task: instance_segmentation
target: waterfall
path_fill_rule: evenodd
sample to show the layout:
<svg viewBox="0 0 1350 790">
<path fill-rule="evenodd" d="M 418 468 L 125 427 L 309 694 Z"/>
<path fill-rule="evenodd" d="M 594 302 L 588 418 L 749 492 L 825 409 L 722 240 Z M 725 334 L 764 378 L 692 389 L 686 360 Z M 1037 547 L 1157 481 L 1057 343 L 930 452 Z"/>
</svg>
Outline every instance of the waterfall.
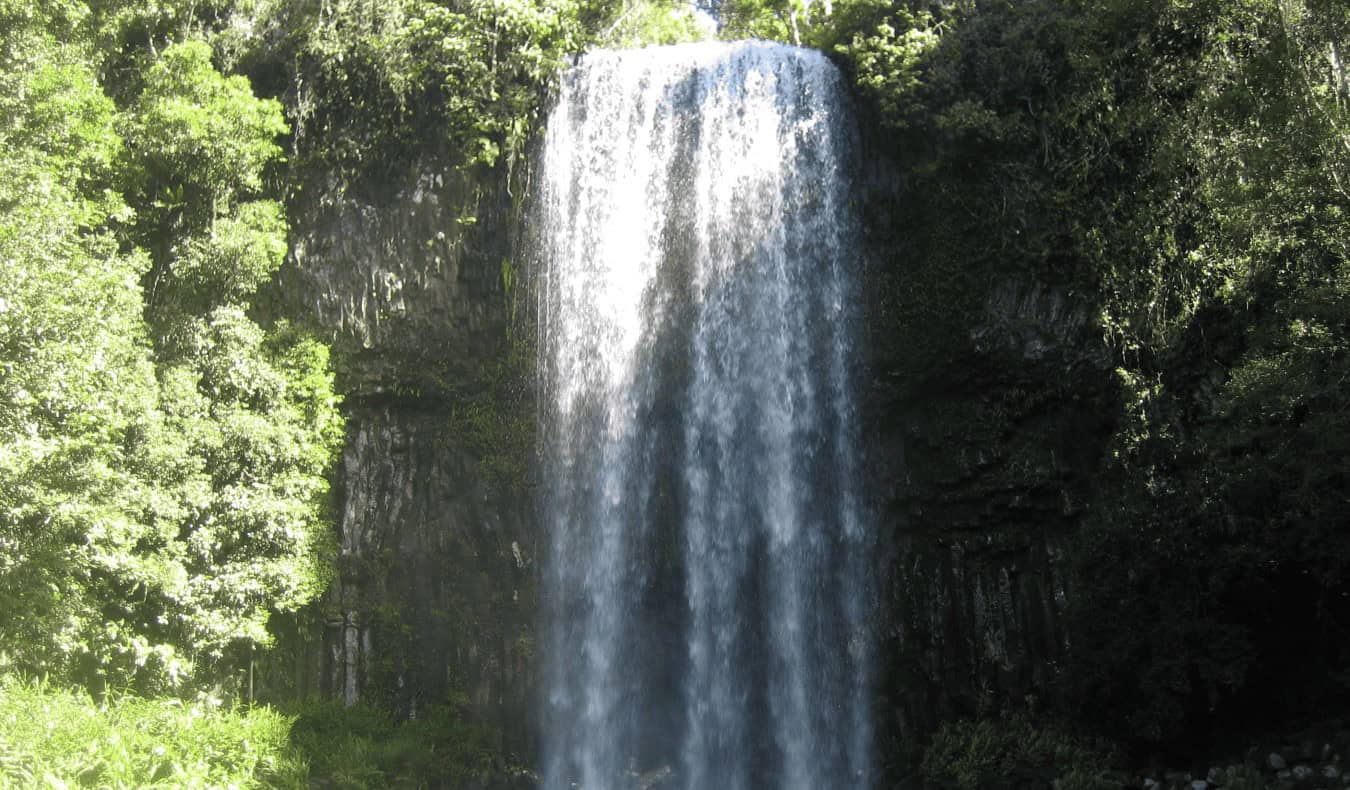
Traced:
<svg viewBox="0 0 1350 790">
<path fill-rule="evenodd" d="M 868 696 L 870 535 L 861 494 L 854 396 L 858 254 L 849 183 L 856 148 L 839 72 L 818 52 L 758 41 L 592 52 L 567 73 L 547 124 L 538 195 L 542 510 L 551 543 L 544 581 L 543 787 L 608 790 L 646 784 L 702 790 L 866 788 L 871 783 Z"/>
</svg>

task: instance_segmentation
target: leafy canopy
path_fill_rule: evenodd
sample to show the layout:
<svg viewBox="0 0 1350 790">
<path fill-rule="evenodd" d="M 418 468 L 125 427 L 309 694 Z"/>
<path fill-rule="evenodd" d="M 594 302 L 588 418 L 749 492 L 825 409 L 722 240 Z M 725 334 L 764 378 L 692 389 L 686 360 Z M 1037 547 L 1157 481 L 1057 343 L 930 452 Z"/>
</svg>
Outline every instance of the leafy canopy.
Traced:
<svg viewBox="0 0 1350 790">
<path fill-rule="evenodd" d="M 287 227 L 284 211 L 269 192 L 267 169 L 282 156 L 276 138 L 287 131 L 278 102 L 256 98 L 244 77 L 220 75 L 202 41 L 183 41 L 143 60 L 138 92 L 119 108 L 100 83 L 97 50 L 79 33 L 95 15 L 77 3 L 34 7 L 7 2 L 0 10 L 6 37 L 0 65 L 0 142 L 10 154 L 0 165 L 0 527 L 1 666 L 85 682 L 134 683 L 146 688 L 228 679 L 241 655 L 269 642 L 268 617 L 311 601 L 326 585 L 330 535 L 326 475 L 343 434 L 325 346 L 285 322 L 258 323 L 248 312 L 255 292 L 284 262 Z"/>
</svg>

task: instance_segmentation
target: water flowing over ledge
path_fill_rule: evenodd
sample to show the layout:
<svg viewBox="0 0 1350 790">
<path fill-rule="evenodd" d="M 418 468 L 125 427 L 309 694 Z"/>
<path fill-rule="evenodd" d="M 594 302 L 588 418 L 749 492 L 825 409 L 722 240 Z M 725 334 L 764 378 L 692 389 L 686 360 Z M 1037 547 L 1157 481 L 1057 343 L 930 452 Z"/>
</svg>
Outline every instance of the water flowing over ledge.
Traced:
<svg viewBox="0 0 1350 790">
<path fill-rule="evenodd" d="M 545 787 L 605 790 L 630 786 L 637 774 L 669 771 L 668 785 L 698 790 L 866 788 L 871 783 L 871 729 L 867 699 L 871 574 L 855 415 L 857 231 L 849 199 L 856 147 L 839 73 L 819 52 L 759 42 L 687 45 L 588 54 L 567 74 L 547 128 L 539 198 L 543 512 L 551 545 L 543 591 L 547 618 L 543 731 Z"/>
</svg>

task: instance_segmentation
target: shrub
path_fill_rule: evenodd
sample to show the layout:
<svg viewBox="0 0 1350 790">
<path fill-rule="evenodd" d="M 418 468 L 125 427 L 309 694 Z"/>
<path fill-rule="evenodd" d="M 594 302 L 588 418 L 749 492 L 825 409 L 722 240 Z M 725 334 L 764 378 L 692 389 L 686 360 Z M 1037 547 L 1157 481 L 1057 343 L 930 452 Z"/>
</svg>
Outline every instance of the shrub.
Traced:
<svg viewBox="0 0 1350 790">
<path fill-rule="evenodd" d="M 301 709 L 290 734 L 293 746 L 307 758 L 314 781 L 322 785 L 354 790 L 394 786 L 461 786 L 470 779 L 501 768 L 499 737 L 491 728 L 464 722 L 451 706 L 433 706 L 411 721 L 397 721 L 387 711 L 362 703 L 346 709 L 337 701 L 311 702 Z"/>
<path fill-rule="evenodd" d="M 1053 787 L 1059 790 L 1103 790 L 1120 787 L 1120 780 L 1112 774 L 1116 756 L 1101 744 L 1067 734 L 1052 727 L 1039 727 L 1024 715 L 1016 714 L 1000 719 L 969 720 L 944 724 L 933 737 L 922 758 L 921 773 L 926 786 L 967 790 L 994 790 L 1000 788 Z"/>
</svg>

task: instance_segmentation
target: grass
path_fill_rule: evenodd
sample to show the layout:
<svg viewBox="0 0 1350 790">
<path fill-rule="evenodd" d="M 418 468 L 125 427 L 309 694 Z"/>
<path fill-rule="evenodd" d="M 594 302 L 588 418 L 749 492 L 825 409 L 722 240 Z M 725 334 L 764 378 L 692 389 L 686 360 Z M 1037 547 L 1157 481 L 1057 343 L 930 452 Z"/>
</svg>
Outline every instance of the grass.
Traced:
<svg viewBox="0 0 1350 790">
<path fill-rule="evenodd" d="M 293 718 L 264 707 L 249 710 L 226 707 L 208 700 L 147 699 L 130 695 L 112 695 L 98 703 L 82 690 L 64 689 L 7 676 L 0 678 L 0 787 L 57 789 L 70 787 L 125 788 L 302 788 L 308 786 L 308 765 L 288 741 Z"/>
<path fill-rule="evenodd" d="M 334 701 L 310 702 L 284 713 L 268 706 L 232 707 L 207 699 L 196 701 L 114 694 L 97 701 L 86 692 L 0 674 L 0 788 L 59 790 L 87 787 L 114 790 L 137 788 L 329 788 L 352 790 L 462 786 L 471 779 L 508 773 L 500 757 L 499 738 L 495 730 L 464 722 L 451 706 L 432 707 L 414 721 L 399 721 L 383 710 L 362 704 L 348 709 Z"/>
<path fill-rule="evenodd" d="M 379 708 L 363 705 L 345 708 L 335 701 L 312 702 L 301 708 L 291 732 L 292 743 L 308 763 L 312 780 L 317 786 L 355 790 L 390 787 L 462 787 L 472 779 L 500 773 L 505 769 L 500 760 L 499 737 L 493 729 L 464 722 L 450 706 L 428 708 L 415 720 L 401 722 Z"/>
</svg>

